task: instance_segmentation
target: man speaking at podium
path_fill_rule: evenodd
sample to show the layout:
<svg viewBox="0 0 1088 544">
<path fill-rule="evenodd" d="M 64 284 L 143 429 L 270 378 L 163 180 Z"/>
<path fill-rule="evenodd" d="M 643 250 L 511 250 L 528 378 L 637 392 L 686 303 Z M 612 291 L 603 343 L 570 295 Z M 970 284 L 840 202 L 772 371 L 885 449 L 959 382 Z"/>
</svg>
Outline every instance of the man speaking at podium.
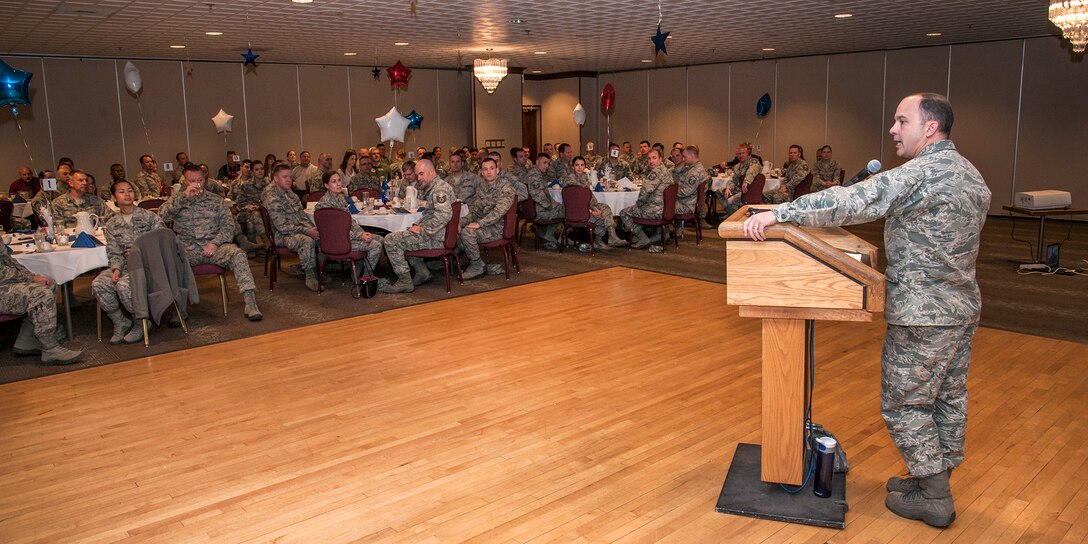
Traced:
<svg viewBox="0 0 1088 544">
<path fill-rule="evenodd" d="M 898 105 L 890 131 L 898 154 L 909 162 L 850 187 L 833 187 L 775 207 L 771 213 L 758 213 L 745 220 L 744 233 L 755 240 L 765 240 L 764 228 L 781 221 L 806 226 L 842 226 L 886 218 L 884 237 L 887 257 L 885 318 L 888 324 L 882 352 L 881 412 L 892 438 L 909 468 L 910 478 L 890 478 L 885 506 L 898 515 L 944 528 L 956 519 L 949 481 L 951 471 L 963 461 L 967 414 L 967 379 L 973 335 L 977 328 L 981 303 L 975 272 L 980 234 L 992 196 L 978 170 L 959 153 L 949 138 L 953 122 L 952 106 L 942 94 L 924 93 L 906 97 Z"/>
</svg>

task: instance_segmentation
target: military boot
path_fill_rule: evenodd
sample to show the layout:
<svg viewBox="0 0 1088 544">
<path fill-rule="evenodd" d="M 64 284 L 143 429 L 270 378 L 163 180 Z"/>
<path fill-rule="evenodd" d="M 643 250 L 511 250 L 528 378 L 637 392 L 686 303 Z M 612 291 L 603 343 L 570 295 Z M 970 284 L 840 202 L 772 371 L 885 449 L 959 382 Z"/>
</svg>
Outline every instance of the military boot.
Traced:
<svg viewBox="0 0 1088 544">
<path fill-rule="evenodd" d="M 254 322 L 263 320 L 263 316 L 258 307 L 256 302 L 255 291 L 253 289 L 242 292 L 245 304 L 244 314 L 247 319 Z"/>
<path fill-rule="evenodd" d="M 411 267 L 415 270 L 415 274 L 412 279 L 413 285 L 418 286 L 428 282 L 433 278 L 433 274 L 423 260 L 416 263 Z"/>
<path fill-rule="evenodd" d="M 624 247 L 630 244 L 628 241 L 619 236 L 614 225 L 609 227 L 608 232 L 609 240 L 608 245 L 611 247 Z"/>
<path fill-rule="evenodd" d="M 473 279 L 483 275 L 486 269 L 483 260 L 473 260 L 465 270 L 462 275 L 462 279 Z"/>
<path fill-rule="evenodd" d="M 134 323 L 133 326 L 125 336 L 122 341 L 126 344 L 133 344 L 141 342 L 144 340 L 144 336 L 142 323 Z M 179 325 L 180 327 L 180 320 Z"/>
<path fill-rule="evenodd" d="M 889 493 L 885 501 L 887 508 L 896 514 L 907 519 L 921 520 L 929 525 L 940 528 L 948 527 L 955 519 L 956 515 L 949 483 L 949 471 L 944 471 L 937 474 L 922 478 L 916 478 L 918 489 L 905 493 L 896 491 Z"/>
<path fill-rule="evenodd" d="M 21 356 L 39 355 L 43 349 L 40 341 L 36 336 L 33 325 L 28 315 L 23 321 L 22 325 L 13 347 L 13 354 Z M 53 338 L 56 343 L 60 343 L 66 339 L 65 329 L 58 323 L 54 329 Z"/>
<path fill-rule="evenodd" d="M 597 230 L 595 234 L 594 245 L 597 251 L 608 251 L 612 249 L 612 247 L 604 241 L 605 232 L 598 231 Z"/>
<path fill-rule="evenodd" d="M 701 228 L 704 229 L 711 229 L 711 231 L 714 227 L 704 218 L 700 218 L 699 223 Z"/>
<path fill-rule="evenodd" d="M 632 231 L 633 233 L 633 241 L 630 246 L 635 249 L 643 249 L 649 246 L 652 242 L 640 226 L 635 226 Z"/>
<path fill-rule="evenodd" d="M 64 365 L 76 363 L 82 358 L 82 351 L 68 349 L 57 344 L 52 347 L 42 349 L 41 354 L 41 360 L 42 364 L 51 365 Z"/>
<path fill-rule="evenodd" d="M 382 287 L 381 291 L 386 294 L 407 293 L 413 292 L 415 287 L 410 272 L 404 272 L 403 274 L 399 273 L 397 275 L 397 279 L 395 283 Z"/>
<path fill-rule="evenodd" d="M 117 345 L 122 343 L 125 335 L 129 330 L 133 324 L 130 320 L 126 318 L 119 308 L 107 314 L 114 326 L 113 334 L 108 342 L 112 345 Z"/>
<path fill-rule="evenodd" d="M 306 288 L 314 292 L 318 292 L 319 288 L 319 283 L 317 279 L 316 274 L 314 270 L 305 270 L 305 284 Z"/>
<path fill-rule="evenodd" d="M 909 477 L 906 478 L 892 477 L 887 481 L 886 488 L 887 492 L 899 492 L 905 494 L 915 490 L 919 489 L 918 479 Z M 951 467 L 948 472 L 950 478 L 953 470 Z"/>
</svg>

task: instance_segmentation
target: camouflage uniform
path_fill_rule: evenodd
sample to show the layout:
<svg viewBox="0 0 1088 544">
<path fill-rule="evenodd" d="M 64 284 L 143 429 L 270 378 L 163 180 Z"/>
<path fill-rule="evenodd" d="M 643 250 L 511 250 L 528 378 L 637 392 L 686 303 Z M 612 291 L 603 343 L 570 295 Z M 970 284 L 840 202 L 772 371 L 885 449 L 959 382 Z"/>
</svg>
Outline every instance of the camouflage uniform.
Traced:
<svg viewBox="0 0 1088 544">
<path fill-rule="evenodd" d="M 547 180 L 550 184 L 551 181 L 558 181 L 563 185 L 567 185 L 563 181 L 575 175 L 572 164 L 566 163 L 558 159 L 551 163 L 547 172 Z"/>
<path fill-rule="evenodd" d="M 552 197 L 548 189 L 544 174 L 538 168 L 533 168 L 526 177 L 527 188 L 530 196 L 533 200 L 536 208 L 537 218 L 543 220 L 558 219 L 564 217 L 564 209 L 563 204 L 555 201 Z"/>
<path fill-rule="evenodd" d="M 135 207 L 127 222 L 123 214 L 117 213 L 107 221 L 104 228 L 108 261 L 108 267 L 95 277 L 91 286 L 92 292 L 104 311 L 108 314 L 119 309 L 119 304 L 131 313 L 133 309 L 132 294 L 125 250 L 131 247 L 136 237 L 152 230 L 165 227 L 164 223 L 158 215 L 140 207 Z M 121 271 L 120 280 L 115 284 L 112 280 L 113 270 Z"/>
<path fill-rule="evenodd" d="M 457 219 L 452 219 L 452 206 L 455 199 L 452 187 L 440 178 L 436 177 L 427 187 L 421 190 L 420 198 L 426 200 L 428 204 L 418 224 L 421 230 L 418 234 L 408 230 L 391 233 L 384 238 L 384 245 L 387 257 L 395 273 L 399 276 L 407 275 L 410 269 L 404 253 L 408 251 L 423 249 L 431 249 L 443 247 L 446 227 L 449 221 Z"/>
<path fill-rule="evenodd" d="M 76 223 L 75 214 L 82 211 L 86 211 L 98 215 L 100 225 L 107 221 L 114 212 L 96 195 L 88 193 L 83 195 L 82 201 L 78 201 L 68 193 L 57 197 L 52 203 L 52 208 L 54 228 L 58 230 L 64 227 L 74 227 Z"/>
<path fill-rule="evenodd" d="M 35 336 L 46 350 L 60 345 L 55 337 L 57 315 L 56 296 L 52 288 L 35 281 L 31 272 L 5 251 L 0 251 L 0 313 L 11 314 L 26 314 Z M 28 325 L 24 322 L 23 328 Z"/>
<path fill-rule="evenodd" d="M 349 194 L 361 189 L 370 189 L 380 191 L 382 187 L 382 181 L 376 177 L 371 173 L 358 172 L 352 177 L 349 184 L 348 183 Z"/>
<path fill-rule="evenodd" d="M 222 198 L 206 191 L 191 199 L 182 191 L 168 199 L 159 209 L 159 214 L 164 222 L 173 222 L 173 229 L 177 235 L 178 243 L 185 249 L 190 265 L 205 264 L 213 264 L 232 269 L 239 291 L 243 293 L 256 289 L 246 253 L 232 243 L 236 235 L 237 224 Z M 204 256 L 204 247 L 209 243 L 217 245 L 216 252 L 211 256 Z"/>
<path fill-rule="evenodd" d="M 145 171 L 141 171 L 137 175 L 133 183 L 136 194 L 136 199 L 140 200 L 148 198 L 158 198 L 160 194 L 160 190 L 162 185 L 162 180 L 157 172 L 149 173 Z"/>
<path fill-rule="evenodd" d="M 292 169 L 292 178 L 296 189 L 312 192 L 324 189 L 321 182 L 321 171 L 317 166 L 311 163 L 307 166 L 298 165 Z"/>
<path fill-rule="evenodd" d="M 594 224 L 597 235 L 601 236 L 611 228 L 615 228 L 615 222 L 613 213 L 610 207 L 597 201 L 589 182 L 588 175 L 584 173 L 580 176 L 576 175 L 571 169 L 568 176 L 563 180 L 562 185 L 564 187 L 575 185 L 585 187 L 590 189 L 590 210 L 597 210 L 601 212 L 601 217 L 595 217 L 590 215 L 589 220 Z"/>
<path fill-rule="evenodd" d="M 678 186 L 677 200 L 675 214 L 686 214 L 695 213 L 698 201 L 704 196 L 698 193 L 697 189 L 700 183 L 706 183 L 708 188 L 710 176 L 707 171 L 699 161 L 684 170 L 678 178 L 675 178 Z M 705 215 L 705 208 L 703 212 Z"/>
<path fill-rule="evenodd" d="M 625 166 L 629 171 L 634 164 L 636 160 L 636 155 L 633 151 L 632 153 L 622 153 L 619 157 L 619 162 Z"/>
<path fill-rule="evenodd" d="M 666 166 L 662 163 L 648 173 L 645 179 L 635 204 L 621 210 L 620 215 L 627 229 L 633 231 L 638 225 L 634 224 L 633 218 L 651 218 L 658 219 L 662 218 L 664 210 L 664 192 L 666 188 L 674 183 L 673 177 Z"/>
<path fill-rule="evenodd" d="M 248 211 L 244 208 L 249 205 L 261 206 L 261 197 L 263 190 L 269 183 L 268 178 L 258 178 L 249 177 L 234 186 L 230 197 L 239 211 L 237 217 L 238 221 L 244 224 L 247 236 L 255 239 L 256 236 L 264 235 L 264 229 L 259 210 Z"/>
<path fill-rule="evenodd" d="M 777 204 L 787 202 L 793 200 L 796 188 L 801 184 L 811 171 L 806 160 L 800 158 L 786 165 L 782 173 L 779 189 L 769 198 L 769 203 Z"/>
<path fill-rule="evenodd" d="M 718 200 L 723 203 L 726 217 L 730 216 L 743 206 L 742 194 L 753 181 L 757 175 L 761 173 L 761 165 L 758 159 L 754 157 L 750 157 L 747 161 L 733 165 L 733 177 L 722 190 L 717 193 Z M 730 190 L 732 194 L 729 198 L 725 197 L 725 189 Z"/>
<path fill-rule="evenodd" d="M 835 160 L 825 161 L 817 160 L 813 168 L 814 180 L 813 178 L 812 192 L 816 192 L 828 188 L 823 182 L 830 182 L 834 185 L 840 185 L 840 180 L 839 176 L 842 171 L 840 165 Z"/>
<path fill-rule="evenodd" d="M 272 228 L 272 234 L 277 246 L 284 247 L 296 252 L 299 256 L 301 269 L 312 274 L 316 267 L 316 241 L 307 234 L 308 230 L 314 227 L 312 222 L 304 210 L 301 201 L 290 191 L 284 192 L 279 190 L 274 183 L 268 183 L 262 194 L 262 204 L 267 210 Z"/>
<path fill-rule="evenodd" d="M 464 169 L 460 174 L 451 174 L 448 178 L 444 178 L 448 185 L 453 189 L 456 199 L 462 202 L 466 205 L 470 205 L 474 198 L 482 179 L 478 176 Z"/>
<path fill-rule="evenodd" d="M 420 198 L 419 196 L 422 190 L 418 181 L 413 181 L 409 183 L 402 181 L 399 185 L 395 196 L 403 201 L 406 197 L 406 188 L 409 186 L 415 187 L 417 191 L 417 199 Z"/>
<path fill-rule="evenodd" d="M 611 178 L 617 181 L 626 177 L 626 178 L 630 179 L 632 175 L 628 166 L 622 161 L 618 161 L 614 164 L 609 161 L 604 161 L 597 169 L 598 177 L 602 180 Z"/>
<path fill-rule="evenodd" d="M 643 176 L 648 175 L 651 169 L 648 162 L 648 154 L 637 155 L 630 164 L 630 169 L 633 174 L 640 177 Z"/>
<path fill-rule="evenodd" d="M 459 218 L 461 227 L 458 245 L 472 262 L 481 260 L 479 244 L 503 238 L 504 218 L 516 199 L 516 192 L 512 185 L 500 174 L 492 183 L 481 179 L 468 214 Z M 473 222 L 479 223 L 479 228 L 468 228 L 467 225 Z"/>
<path fill-rule="evenodd" d="M 529 194 L 526 179 L 531 170 L 535 170 L 527 161 L 525 167 L 519 166 L 515 162 L 504 174 L 508 176 L 508 180 L 514 188 L 517 194 L 517 199 L 519 202 L 529 199 Z"/>
<path fill-rule="evenodd" d="M 222 198 L 226 198 L 229 192 L 229 185 L 228 185 L 216 178 L 210 178 L 205 181 L 204 190 Z"/>
<path fill-rule="evenodd" d="M 603 156 L 595 154 L 591 155 L 583 155 L 583 159 L 585 160 L 586 164 L 587 170 L 595 170 L 604 163 Z"/>
<path fill-rule="evenodd" d="M 888 326 L 882 356 L 882 382 L 881 411 L 892 437 L 914 477 L 926 477 L 960 465 L 963 459 L 967 401 L 966 385 L 971 340 L 978 323 L 981 301 L 975 273 L 980 234 L 992 196 L 976 168 L 959 154 L 951 140 L 943 140 L 931 144 L 905 164 L 847 188 L 836 187 L 774 208 L 775 219 L 806 225 L 831 226 L 857 224 L 885 217 L 885 242 L 887 255 L 885 316 Z"/>
<path fill-rule="evenodd" d="M 499 173 L 499 179 L 503 180 L 513 188 L 518 202 L 529 198 L 527 187 L 515 173 L 505 171 Z M 480 184 L 485 183 L 481 180 Z"/>
<path fill-rule="evenodd" d="M 375 269 L 380 259 L 382 252 L 382 236 L 373 233 L 370 242 L 364 240 L 365 232 L 359 225 L 352 221 L 349 233 L 352 251 L 367 253 L 367 261 L 370 272 Z M 346 198 L 341 194 L 327 191 L 315 205 L 315 209 L 330 208 L 335 208 L 348 211 L 349 209 Z"/>
</svg>

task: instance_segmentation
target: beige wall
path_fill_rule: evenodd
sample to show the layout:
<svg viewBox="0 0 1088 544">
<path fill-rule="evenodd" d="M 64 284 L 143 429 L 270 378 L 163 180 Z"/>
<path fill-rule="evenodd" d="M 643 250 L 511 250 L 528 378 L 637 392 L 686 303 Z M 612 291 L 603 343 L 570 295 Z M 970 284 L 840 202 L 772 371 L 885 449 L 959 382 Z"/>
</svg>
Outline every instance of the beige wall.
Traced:
<svg viewBox="0 0 1088 544">
<path fill-rule="evenodd" d="M 472 88 L 474 107 L 474 142 L 476 146 L 484 146 L 488 140 L 502 140 L 504 148 L 522 145 L 522 127 L 521 108 L 523 93 L 521 74 L 510 74 L 502 81 L 493 94 L 488 94 L 479 82 L 473 79 Z"/>
<path fill-rule="evenodd" d="M 380 134 L 374 119 L 386 113 L 394 104 L 394 96 L 384 72 L 380 81 L 374 81 L 369 67 L 264 64 L 246 69 L 239 63 L 193 63 L 192 76 L 185 76 L 181 61 L 134 61 L 141 74 L 144 89 L 138 98 L 125 91 L 123 76 L 125 61 L 52 58 L 3 57 L 13 67 L 31 72 L 31 105 L 20 108 L 20 121 L 31 155 L 27 154 L 10 111 L 0 111 L 0 173 L 4 187 L 17 177 L 17 168 L 27 164 L 37 171 L 54 167 L 58 158 L 69 155 L 77 166 L 91 171 L 100 182 L 109 182 L 109 164 L 123 162 L 131 178 L 139 169 L 138 156 L 150 152 L 162 163 L 174 161 L 175 152 L 187 150 L 192 160 L 207 163 L 214 171 L 225 161 L 226 150 L 261 159 L 269 152 L 283 158 L 289 149 L 309 149 L 316 159 L 319 152 L 330 151 L 338 164 L 345 148 L 376 144 Z M 409 86 L 397 96 L 399 110 L 406 115 L 413 109 L 425 117 L 420 130 L 407 132 L 408 146 L 460 145 L 471 141 L 471 74 L 451 71 L 415 69 Z M 235 117 L 232 134 L 217 135 L 211 119 L 221 108 Z M 520 98 L 520 85 L 509 85 L 514 96 Z"/>
</svg>

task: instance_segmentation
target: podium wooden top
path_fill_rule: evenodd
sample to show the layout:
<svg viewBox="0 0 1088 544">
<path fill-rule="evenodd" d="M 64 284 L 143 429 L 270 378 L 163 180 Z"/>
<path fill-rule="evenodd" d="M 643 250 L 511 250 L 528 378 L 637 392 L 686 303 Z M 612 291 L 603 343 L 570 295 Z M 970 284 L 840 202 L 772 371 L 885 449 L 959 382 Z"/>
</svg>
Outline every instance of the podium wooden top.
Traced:
<svg viewBox="0 0 1088 544">
<path fill-rule="evenodd" d="M 769 317 L 797 317 L 807 319 L 872 319 L 867 315 L 858 314 L 882 312 L 884 308 L 884 276 L 875 269 L 877 247 L 838 227 L 801 227 L 791 223 L 776 224 L 764 230 L 768 242 L 755 242 L 743 235 L 742 222 L 748 217 L 748 206 L 744 206 L 719 226 L 719 236 L 727 240 L 727 267 L 728 303 L 745 307 L 759 307 L 759 312 L 741 310 L 743 315 Z M 860 262 L 846 253 L 861 254 Z M 757 210 L 770 208 L 756 205 Z"/>
</svg>

